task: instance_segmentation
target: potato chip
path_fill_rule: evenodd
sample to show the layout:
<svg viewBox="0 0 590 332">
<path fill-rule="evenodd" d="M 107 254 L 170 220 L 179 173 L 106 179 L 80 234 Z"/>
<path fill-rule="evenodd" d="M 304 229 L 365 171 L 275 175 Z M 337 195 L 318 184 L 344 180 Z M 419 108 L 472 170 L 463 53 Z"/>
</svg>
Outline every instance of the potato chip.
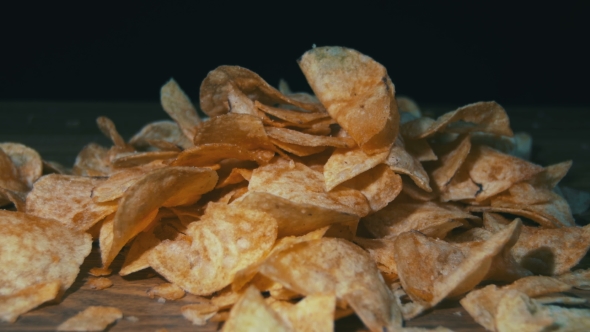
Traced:
<svg viewBox="0 0 590 332">
<path fill-rule="evenodd" d="M 112 167 L 117 168 L 124 168 L 145 165 L 157 161 L 164 161 L 172 159 L 177 157 L 179 151 L 150 151 L 148 152 L 140 152 L 124 153 L 118 154 L 111 159 L 111 163 Z"/>
<path fill-rule="evenodd" d="M 90 278 L 87 283 L 90 288 L 100 290 L 105 289 L 110 287 L 114 284 L 113 283 L 110 279 L 102 277 L 98 277 L 100 278 Z"/>
<path fill-rule="evenodd" d="M 267 114 L 290 123 L 299 125 L 308 123 L 329 117 L 330 115 L 325 112 L 305 112 L 294 110 L 289 109 L 285 109 L 274 107 L 263 104 L 256 100 L 254 103 L 255 107 Z"/>
<path fill-rule="evenodd" d="M 416 159 L 421 162 L 428 161 L 434 161 L 439 159 L 432 149 L 430 145 L 426 139 L 415 139 L 417 140 L 409 139 L 404 140 L 404 145 L 408 153 Z"/>
<path fill-rule="evenodd" d="M 513 290 L 504 294 L 499 302 L 495 321 L 498 331 L 540 331 L 544 329 L 552 329 L 558 331 L 585 331 L 590 329 L 590 310 L 586 309 L 569 309 L 556 306 L 545 306 L 530 298 L 523 293 Z"/>
<path fill-rule="evenodd" d="M 185 296 L 185 291 L 177 285 L 170 283 L 163 283 L 150 288 L 147 292 L 148 296 L 151 298 L 159 297 L 163 298 L 167 300 L 176 300 L 181 298 Z"/>
<path fill-rule="evenodd" d="M 26 193 L 19 192 L 10 190 L 0 187 L 0 207 L 9 203 L 12 203 L 17 211 L 22 212 L 26 212 Z"/>
<path fill-rule="evenodd" d="M 274 155 L 274 152 L 260 149 L 254 150 L 249 150 L 240 146 L 239 144 L 217 143 L 213 143 L 209 144 L 203 144 L 186 150 L 180 153 L 176 159 L 171 165 L 174 166 L 194 166 L 201 167 L 214 165 L 225 159 L 252 160 L 262 164 L 268 163 Z"/>
<path fill-rule="evenodd" d="M 435 163 L 429 171 L 434 184 L 436 185 L 437 190 L 441 192 L 445 191 L 446 187 L 453 178 L 467 157 L 471 149 L 470 137 L 466 135 L 457 139 L 456 141 L 444 146 L 439 147 L 437 150 L 437 154 L 439 157 L 439 161 Z"/>
<path fill-rule="evenodd" d="M 303 102 L 293 98 L 288 97 L 282 94 L 263 80 L 259 75 L 245 68 L 237 66 L 221 66 L 208 73 L 207 77 L 203 81 L 200 88 L 200 105 L 202 110 L 211 117 L 215 117 L 226 113 L 230 110 L 227 101 L 228 90 L 231 88 L 238 90 L 253 100 L 257 100 L 264 104 L 273 105 L 277 103 L 293 105 L 308 111 L 319 112 L 323 110 L 321 104 L 313 102 Z"/>
<path fill-rule="evenodd" d="M 207 324 L 209 319 L 218 313 L 219 309 L 216 305 L 211 303 L 205 302 L 203 303 L 198 303 L 186 305 L 181 308 L 182 315 L 187 319 L 193 323 L 194 325 L 203 326 Z"/>
<path fill-rule="evenodd" d="M 117 149 L 118 152 L 131 151 L 135 150 L 129 145 L 128 145 L 118 132 L 116 129 L 115 125 L 112 120 L 103 116 L 99 116 L 96 121 L 99 128 L 104 135 L 111 140 Z"/>
<path fill-rule="evenodd" d="M 471 292 L 461 300 L 461 304 L 476 321 L 487 329 L 492 331 L 496 330 L 494 319 L 496 315 L 498 305 L 504 294 L 511 290 L 516 290 L 522 292 L 530 297 L 534 297 L 557 292 L 561 292 L 569 290 L 570 286 L 553 278 L 537 276 L 531 276 L 519 280 L 509 285 L 499 288 L 495 285 L 489 285 L 485 287 Z"/>
<path fill-rule="evenodd" d="M 249 287 L 240 299 L 234 306 L 230 312 L 229 316 L 223 327 L 222 331 L 226 332 L 237 331 L 267 331 L 271 332 L 278 331 L 292 331 L 290 325 L 286 322 L 272 309 L 267 305 L 257 289 L 254 287 Z"/>
<path fill-rule="evenodd" d="M 165 120 L 163 121 L 158 121 L 147 124 L 129 140 L 129 143 L 137 149 L 147 149 L 151 146 L 153 141 L 163 141 L 171 143 L 184 149 L 194 146 L 192 139 L 194 136 L 189 139 L 183 133 L 177 123 Z"/>
<path fill-rule="evenodd" d="M 446 229 L 445 224 L 452 227 L 446 231 L 462 225 L 462 223 L 452 223 L 455 221 L 466 219 L 478 220 L 479 218 L 464 211 L 458 206 L 453 204 L 432 202 L 416 202 L 396 200 L 384 208 L 371 215 L 367 216 L 362 219 L 362 223 L 370 233 L 379 238 L 393 238 L 404 232 L 415 230 L 431 235 L 438 234 L 440 228 Z"/>
<path fill-rule="evenodd" d="M 153 219 L 148 217 L 163 206 L 190 205 L 198 200 L 201 195 L 213 189 L 217 181 L 217 174 L 210 169 L 189 167 L 168 167 L 166 168 L 153 170 L 131 186 L 127 190 L 121 199 L 113 223 L 113 234 L 112 247 L 102 258 L 104 267 L 108 267 L 116 255 L 127 242 L 150 224 Z"/>
<path fill-rule="evenodd" d="M 61 281 L 61 294 L 71 286 L 79 272 L 79 268 L 91 249 L 91 236 L 80 231 L 72 230 L 53 220 L 38 217 L 18 212 L 0 210 L 0 256 L 0 266 L 6 267 L 0 275 L 0 296 L 8 295 L 36 284 L 57 280 Z"/>
<path fill-rule="evenodd" d="M 583 270 L 578 270 L 562 274 L 557 277 L 557 279 L 570 285 L 577 289 L 590 290 L 590 269 Z"/>
<path fill-rule="evenodd" d="M 107 276 L 111 274 L 112 272 L 112 270 L 107 268 L 98 267 L 94 267 L 93 269 L 92 267 L 88 273 L 93 276 L 98 277 L 103 276 Z"/>
<path fill-rule="evenodd" d="M 261 273 L 290 289 L 305 295 L 319 293 L 334 292 L 338 298 L 346 301 L 354 310 L 368 328 L 372 331 L 394 330 L 401 327 L 401 314 L 393 296 L 385 284 L 378 270 L 368 254 L 360 248 L 345 240 L 330 238 L 314 240 L 298 243 L 269 257 L 260 268 Z"/>
<path fill-rule="evenodd" d="M 122 311 L 114 307 L 98 306 L 90 306 L 64 322 L 57 327 L 57 331 L 101 331 L 107 328 L 107 327 L 123 317 Z"/>
<path fill-rule="evenodd" d="M 401 126 L 400 131 L 404 137 L 415 139 L 420 138 L 425 138 L 431 136 L 437 132 L 443 131 L 459 133 L 476 132 L 485 132 L 498 135 L 511 136 L 513 135 L 507 114 L 501 106 L 492 100 L 491 102 L 480 102 L 471 104 L 461 107 L 454 111 L 446 113 L 435 120 L 425 117 L 416 119 Z"/>
<path fill-rule="evenodd" d="M 61 283 L 58 279 L 54 281 L 43 282 L 29 286 L 13 293 L 5 295 L 0 295 L 0 321 L 14 323 L 20 315 L 25 313 L 35 308 L 41 304 L 55 299 L 59 295 Z"/>
<path fill-rule="evenodd" d="M 504 154 L 500 152 L 485 146 L 472 147 L 472 148 L 467 158 L 448 185 L 446 191 L 442 195 L 443 201 L 467 199 L 475 199 L 478 203 L 507 189 L 515 183 L 532 178 L 536 174 L 540 172 L 544 169 L 539 166 L 518 158 Z"/>
<path fill-rule="evenodd" d="M 276 146 L 281 149 L 285 151 L 301 157 L 307 156 L 319 153 L 323 151 L 328 147 L 324 146 L 304 146 L 296 144 L 288 143 L 269 137 L 270 141 Z"/>
<path fill-rule="evenodd" d="M 163 108 L 168 114 L 178 125 L 187 138 L 192 141 L 196 133 L 196 127 L 201 121 L 195 108 L 188 97 L 179 86 L 174 79 L 170 79 L 167 83 L 163 85 L 160 91 L 160 99 Z"/>
<path fill-rule="evenodd" d="M 253 209 L 243 205 L 237 201 L 228 205 L 221 203 L 210 203 L 200 221 L 190 224 L 186 234 L 192 238 L 192 243 L 187 241 L 173 241 L 165 240 L 152 251 L 148 257 L 151 267 L 170 281 L 178 285 L 187 291 L 196 295 L 208 295 L 230 284 L 235 276 L 236 272 L 256 262 L 266 256 L 275 241 L 277 232 L 277 221 L 267 213 Z"/>
<path fill-rule="evenodd" d="M 115 172 L 107 179 L 98 183 L 92 190 L 91 196 L 93 201 L 99 203 L 112 201 L 122 197 L 126 190 L 132 185 L 143 177 L 148 171 L 162 166 L 160 165 L 156 166 L 141 166 L 126 168 Z"/>
<path fill-rule="evenodd" d="M 280 128 L 266 127 L 265 130 L 269 137 L 286 143 L 302 145 L 303 146 L 330 146 L 338 148 L 352 148 L 356 146 L 355 141 L 348 137 L 336 137 L 312 135 L 299 132 L 298 131 L 285 128 Z"/>
<path fill-rule="evenodd" d="M 329 192 L 324 189 L 324 180 L 323 175 L 300 163 L 281 160 L 277 161 L 268 165 L 260 167 L 254 170 L 248 186 L 249 191 L 265 192 L 290 200 L 295 203 L 303 203 L 354 215 L 361 216 L 368 214 L 370 208 L 364 195 L 359 191 L 342 187 L 337 188 Z"/>
<path fill-rule="evenodd" d="M 271 306 L 284 320 L 290 323 L 294 331 L 310 332 L 315 331 L 334 331 L 334 317 L 336 302 L 336 298 L 334 294 L 313 294 L 306 297 L 295 305 L 282 301 L 275 303 L 283 303 L 288 305 L 280 306 Z"/>
<path fill-rule="evenodd" d="M 28 194 L 26 202 L 26 210 L 28 214 L 50 219 L 56 220 L 70 228 L 84 231 L 89 229 L 96 223 L 103 219 L 108 215 L 116 211 L 117 207 L 117 202 L 108 202 L 100 203 L 94 202 L 91 196 L 92 189 L 103 182 L 103 179 L 77 176 L 73 175 L 50 174 L 42 177 L 35 183 L 32 191 Z"/>
<path fill-rule="evenodd" d="M 30 188 L 32 187 L 34 182 L 42 175 L 43 165 L 40 155 L 34 150 L 24 145 L 17 143 L 0 143 L 0 149 L 3 150 L 6 155 L 8 155 L 18 170 L 19 178 Z"/>
<path fill-rule="evenodd" d="M 429 184 L 429 177 L 419 160 L 418 160 L 408 153 L 405 149 L 403 141 L 398 137 L 391 149 L 389 154 L 385 162 L 385 164 L 389 165 L 394 172 L 408 175 L 418 187 L 428 192 L 432 191 L 432 190 Z"/>
<path fill-rule="evenodd" d="M 26 183 L 23 182 L 20 178 L 19 170 L 8 155 L 0 148 L 0 187 L 7 190 L 14 192 L 18 192 L 25 193 L 29 190 Z M 0 206 L 7 204 L 10 202 L 7 197 L 0 196 Z"/>
<path fill-rule="evenodd" d="M 398 279 L 397 271 L 397 267 L 394 256 L 394 240 L 390 239 L 373 239 L 355 237 L 354 242 L 366 250 L 367 250 L 373 260 L 381 272 L 389 276 L 390 279 Z"/>
<path fill-rule="evenodd" d="M 387 150 L 396 139 L 399 123 L 399 116 L 394 95 L 394 87 L 384 67 L 369 57 L 354 50 L 341 47 L 318 47 L 306 52 L 298 62 L 313 91 L 332 117 L 342 126 L 365 152 L 370 155 Z"/>
<path fill-rule="evenodd" d="M 353 148 L 351 149 L 336 149 L 325 164 L 324 169 L 325 184 L 326 190 L 330 191 L 340 184 L 372 168 L 385 161 L 389 154 L 389 151 L 375 154 L 369 156 L 359 148 Z"/>
<path fill-rule="evenodd" d="M 109 150 L 95 143 L 90 143 L 81 150 L 77 156 L 72 171 L 74 175 L 85 176 L 107 176 L 111 171 L 111 167 L 108 152 Z"/>
<path fill-rule="evenodd" d="M 387 165 L 381 164 L 343 183 L 342 186 L 352 188 L 360 191 L 368 200 L 372 213 L 380 210 L 396 198 L 401 191 L 402 187 L 402 181 L 400 176 L 392 171 Z"/>
</svg>

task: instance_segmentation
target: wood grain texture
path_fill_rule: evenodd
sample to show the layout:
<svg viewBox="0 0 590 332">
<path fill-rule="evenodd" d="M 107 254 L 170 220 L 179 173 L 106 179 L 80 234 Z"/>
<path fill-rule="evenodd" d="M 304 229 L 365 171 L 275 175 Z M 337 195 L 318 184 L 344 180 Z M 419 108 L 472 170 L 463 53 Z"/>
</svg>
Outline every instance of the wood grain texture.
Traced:
<svg viewBox="0 0 590 332">
<path fill-rule="evenodd" d="M 45 159 L 57 161 L 70 168 L 77 154 L 83 146 L 92 141 L 106 145 L 108 141 L 101 134 L 94 123 L 97 116 L 106 115 L 113 119 L 124 138 L 128 139 L 147 122 L 168 118 L 157 103 L 86 103 L 0 102 L 0 142 L 10 141 L 23 143 L 37 150 Z M 113 283 L 112 287 L 102 290 L 93 290 L 87 284 L 90 268 L 101 266 L 96 246 L 81 268 L 79 276 L 59 304 L 46 304 L 20 317 L 15 324 L 0 323 L 0 331 L 52 331 L 62 322 L 90 305 L 115 306 L 122 310 L 125 317 L 110 327 L 107 331 L 154 331 L 164 328 L 170 331 L 216 331 L 218 326 L 214 323 L 201 327 L 194 326 L 181 315 L 181 306 L 199 301 L 197 296 L 188 295 L 179 300 L 162 303 L 150 298 L 146 292 L 149 288 L 166 281 L 150 269 L 124 277 L 114 274 L 108 277 Z M 533 161 L 544 166 L 566 160 L 573 159 L 573 166 L 561 184 L 590 192 L 590 130 L 589 109 L 549 107 L 538 108 L 520 107 L 506 107 L 514 132 L 525 131 L 533 136 Z M 406 326 L 435 327 L 441 325 L 457 331 L 484 331 L 456 301 L 445 301 L 436 308 L 413 320 L 406 322 Z M 363 324 L 353 315 L 336 322 L 336 331 L 354 331 L 365 330 Z M 438 115 L 455 107 L 425 106 L 424 111 Z M 590 291 L 571 291 L 576 295 L 590 299 Z M 123 257 L 119 254 L 114 263 L 114 272 L 122 263 Z M 585 268 L 590 267 L 590 257 L 587 256 L 579 266 Z"/>
</svg>

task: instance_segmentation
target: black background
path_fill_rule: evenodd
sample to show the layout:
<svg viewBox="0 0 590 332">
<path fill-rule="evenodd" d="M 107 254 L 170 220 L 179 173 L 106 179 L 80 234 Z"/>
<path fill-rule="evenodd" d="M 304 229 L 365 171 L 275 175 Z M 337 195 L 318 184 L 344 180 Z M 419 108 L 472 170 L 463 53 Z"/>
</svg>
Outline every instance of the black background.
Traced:
<svg viewBox="0 0 590 332">
<path fill-rule="evenodd" d="M 495 100 L 504 105 L 555 105 L 588 106 L 589 53 L 588 48 L 590 1 L 555 2 L 551 5 L 493 2 L 483 4 L 478 1 L 460 2 L 407 3 L 367 0 L 362 2 L 338 2 L 329 7 L 322 2 L 276 2 L 258 5 L 252 2 L 203 1 L 79 2 L 45 2 L 2 5 L 0 24 L 2 34 L 0 86 L 0 101 L 159 101 L 159 87 L 173 76 L 193 100 L 197 100 L 199 85 L 209 71 L 222 64 L 240 65 L 256 72 L 274 86 L 280 78 L 286 79 L 294 90 L 309 90 L 295 60 L 313 45 L 339 45 L 354 48 L 372 57 L 386 66 L 398 93 L 412 97 L 419 103 L 461 105 L 482 100 Z"/>
</svg>

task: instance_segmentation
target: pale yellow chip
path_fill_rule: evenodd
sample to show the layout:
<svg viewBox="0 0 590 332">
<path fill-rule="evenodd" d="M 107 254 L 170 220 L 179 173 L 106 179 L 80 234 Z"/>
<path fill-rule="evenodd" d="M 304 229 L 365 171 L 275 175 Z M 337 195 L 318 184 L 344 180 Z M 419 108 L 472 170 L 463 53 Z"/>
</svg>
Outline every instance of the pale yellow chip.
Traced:
<svg viewBox="0 0 590 332">
<path fill-rule="evenodd" d="M 439 161 L 432 166 L 430 170 L 430 176 L 439 191 L 445 191 L 446 187 L 453 178 L 467 157 L 471 149 L 470 137 L 466 135 L 447 145 L 437 147 L 436 151 L 439 157 Z"/>
<path fill-rule="evenodd" d="M 393 296 L 387 287 L 369 254 L 357 246 L 345 240 L 332 238 L 322 238 L 322 239 L 307 241 L 295 244 L 288 248 L 272 255 L 260 268 L 261 273 L 290 289 L 304 295 L 319 293 L 334 292 L 338 298 L 347 302 L 355 311 L 366 326 L 373 331 L 394 330 L 401 327 L 401 314 Z"/>
<path fill-rule="evenodd" d="M 266 331 L 270 332 L 291 331 L 289 324 L 284 320 L 271 308 L 266 304 L 259 291 L 254 287 L 249 287 L 237 303 L 233 307 L 226 322 L 223 326 L 222 332 L 243 331 Z"/>
<path fill-rule="evenodd" d="M 293 154 L 297 156 L 302 157 L 311 155 L 319 153 L 326 150 L 327 146 L 306 146 L 295 144 L 285 142 L 269 137 L 270 141 L 276 146 L 281 149 L 285 151 Z"/>
<path fill-rule="evenodd" d="M 288 302 L 282 301 L 276 302 L 270 306 L 286 321 L 290 323 L 294 331 L 311 332 L 334 331 L 334 318 L 336 303 L 336 295 L 327 293 L 329 294 L 315 294 L 309 295 L 294 305 Z"/>
<path fill-rule="evenodd" d="M 139 166 L 148 164 L 154 162 L 162 161 L 163 162 L 173 159 L 177 157 L 179 153 L 178 151 L 150 151 L 146 152 L 127 152 L 118 154 L 111 158 L 111 164 L 113 168 L 123 168 Z"/>
<path fill-rule="evenodd" d="M 87 176 L 106 176 L 110 174 L 111 168 L 109 155 L 109 150 L 95 143 L 90 143 L 81 150 L 77 156 L 72 171 L 74 175 Z"/>
<path fill-rule="evenodd" d="M 18 212 L 0 210 L 0 253 L 0 264 L 3 268 L 0 274 L 0 296 L 8 295 L 36 284 L 57 280 L 61 282 L 61 293 L 71 286 L 79 272 L 79 268 L 91 249 L 91 236 L 83 232 L 70 229 L 55 220 L 46 219 Z"/>
<path fill-rule="evenodd" d="M 162 283 L 151 288 L 146 292 L 150 298 L 163 298 L 167 300 L 177 300 L 185 296 L 185 291 L 179 286 L 172 283 Z"/>
<path fill-rule="evenodd" d="M 56 280 L 32 285 L 13 293 L 6 295 L 0 295 L 0 321 L 4 321 L 10 323 L 14 323 L 19 316 L 35 308 L 41 304 L 55 299 L 58 295 L 60 291 L 61 282 Z"/>
<path fill-rule="evenodd" d="M 107 328 L 107 327 L 123 317 L 122 311 L 115 307 L 97 306 L 89 306 L 84 310 L 75 315 L 64 322 L 57 327 L 57 331 L 101 331 Z"/>
<path fill-rule="evenodd" d="M 162 107 L 168 114 L 178 125 L 186 137 L 191 141 L 192 141 L 196 133 L 196 127 L 201 121 L 195 108 L 188 97 L 179 86 L 174 79 L 170 79 L 167 83 L 163 85 L 160 91 L 160 96 Z"/>
<path fill-rule="evenodd" d="M 383 164 L 381 164 L 343 183 L 342 186 L 352 188 L 360 191 L 368 200 L 372 212 L 379 211 L 398 196 L 402 189 L 402 181 L 401 176 L 395 173 L 391 168 Z"/>
<path fill-rule="evenodd" d="M 183 306 L 181 309 L 182 314 L 185 318 L 193 323 L 193 325 L 203 326 L 207 324 L 209 320 L 218 313 L 219 309 L 217 306 L 209 302 L 205 302 L 203 303 L 196 303 Z"/>
<path fill-rule="evenodd" d="M 391 149 L 389 154 L 385 162 L 394 172 L 408 175 L 413 180 L 416 185 L 427 192 L 431 192 L 432 190 L 429 184 L 430 180 L 420 161 L 407 152 L 403 141 L 398 137 Z"/>
<path fill-rule="evenodd" d="M 32 187 L 34 182 L 42 175 L 43 167 L 42 160 L 38 152 L 31 148 L 19 143 L 0 143 L 0 149 L 4 151 L 10 158 L 18 170 L 19 177 L 29 188 Z"/>
<path fill-rule="evenodd" d="M 370 155 L 388 150 L 397 136 L 399 123 L 399 115 L 394 95 L 394 86 L 388 76 L 385 68 L 369 57 L 354 50 L 341 47 L 317 47 L 306 52 L 298 62 L 313 91 L 332 117 L 342 126 L 365 152 Z"/>
<path fill-rule="evenodd" d="M 104 182 L 104 179 L 77 176 L 71 175 L 50 174 L 40 178 L 34 185 L 32 191 L 28 194 L 26 202 L 26 213 L 45 218 L 56 220 L 70 228 L 84 231 L 90 229 L 93 225 L 116 211 L 117 207 L 117 202 L 110 202 L 98 203 L 93 200 L 91 196 L 93 188 Z"/>
</svg>

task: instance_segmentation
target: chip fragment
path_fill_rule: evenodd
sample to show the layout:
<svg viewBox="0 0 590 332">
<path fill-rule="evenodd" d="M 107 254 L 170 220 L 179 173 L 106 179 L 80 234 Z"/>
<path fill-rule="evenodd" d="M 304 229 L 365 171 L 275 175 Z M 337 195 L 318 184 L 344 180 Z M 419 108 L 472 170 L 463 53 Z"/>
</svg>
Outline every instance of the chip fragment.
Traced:
<svg viewBox="0 0 590 332">
<path fill-rule="evenodd" d="M 107 327 L 123 317 L 122 311 L 114 307 L 98 306 L 89 306 L 84 310 L 75 315 L 64 322 L 57 327 L 57 331 L 101 331 L 107 328 Z"/>
</svg>

